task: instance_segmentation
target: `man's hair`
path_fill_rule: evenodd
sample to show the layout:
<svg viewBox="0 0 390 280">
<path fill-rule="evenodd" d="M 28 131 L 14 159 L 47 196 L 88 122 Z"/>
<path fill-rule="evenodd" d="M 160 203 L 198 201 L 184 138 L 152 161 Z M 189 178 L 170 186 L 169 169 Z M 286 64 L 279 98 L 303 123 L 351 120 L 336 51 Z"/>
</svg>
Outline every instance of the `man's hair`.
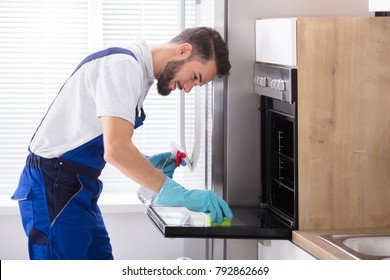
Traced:
<svg viewBox="0 0 390 280">
<path fill-rule="evenodd" d="M 174 38 L 170 40 L 170 43 L 175 43 L 179 44 L 184 43 L 188 43 L 192 45 L 192 53 L 189 60 L 197 58 L 205 63 L 211 59 L 215 59 L 217 67 L 217 73 L 218 77 L 229 75 L 231 65 L 229 61 L 229 52 L 225 42 L 217 31 L 209 27 L 194 27 L 192 28 L 188 28 L 183 31 Z"/>
</svg>

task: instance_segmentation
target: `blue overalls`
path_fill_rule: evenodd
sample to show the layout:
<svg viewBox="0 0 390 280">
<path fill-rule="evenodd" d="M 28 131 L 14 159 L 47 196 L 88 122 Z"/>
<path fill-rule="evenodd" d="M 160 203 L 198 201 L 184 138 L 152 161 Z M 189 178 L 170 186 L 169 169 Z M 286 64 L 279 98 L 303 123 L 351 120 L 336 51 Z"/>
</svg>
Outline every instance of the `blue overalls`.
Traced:
<svg viewBox="0 0 390 280">
<path fill-rule="evenodd" d="M 29 254 L 31 259 L 113 259 L 110 241 L 97 201 L 102 190 L 102 183 L 98 178 L 105 165 L 104 156 L 103 136 L 101 135 L 77 148 L 67 152 L 58 158 L 44 158 L 30 152 L 20 178 L 19 184 L 12 198 L 19 201 L 19 205 L 23 226 L 28 239 Z M 126 49 L 118 48 L 110 48 L 90 55 L 81 62 L 72 75 L 85 63 L 104 56 L 117 53 L 122 53 L 130 55 L 137 59 L 133 53 Z M 136 120 L 134 129 L 142 125 L 145 115 L 141 107 L 141 115 L 136 108 Z"/>
</svg>

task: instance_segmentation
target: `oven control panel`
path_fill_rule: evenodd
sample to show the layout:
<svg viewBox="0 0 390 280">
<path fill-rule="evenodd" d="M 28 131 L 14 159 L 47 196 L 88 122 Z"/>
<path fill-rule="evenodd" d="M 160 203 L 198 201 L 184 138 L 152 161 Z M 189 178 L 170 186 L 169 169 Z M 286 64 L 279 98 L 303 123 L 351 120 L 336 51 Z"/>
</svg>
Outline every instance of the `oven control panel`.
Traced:
<svg viewBox="0 0 390 280">
<path fill-rule="evenodd" d="M 290 103 L 296 102 L 297 80 L 297 69 L 295 68 L 285 67 L 274 65 L 259 63 L 255 63 L 255 75 L 254 79 L 255 93 L 273 98 Z"/>
<path fill-rule="evenodd" d="M 262 88 L 271 87 L 271 89 L 279 91 L 284 91 L 287 89 L 286 85 L 288 82 L 281 79 L 272 79 L 268 77 L 260 76 L 255 76 L 254 81 L 255 86 L 264 87 Z"/>
</svg>

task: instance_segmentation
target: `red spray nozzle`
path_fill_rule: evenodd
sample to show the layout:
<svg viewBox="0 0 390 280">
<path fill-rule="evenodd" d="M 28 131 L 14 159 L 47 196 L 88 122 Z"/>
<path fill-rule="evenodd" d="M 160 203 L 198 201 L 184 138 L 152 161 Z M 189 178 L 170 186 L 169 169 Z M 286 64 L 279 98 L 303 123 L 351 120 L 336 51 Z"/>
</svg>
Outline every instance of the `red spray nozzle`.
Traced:
<svg viewBox="0 0 390 280">
<path fill-rule="evenodd" d="M 182 152 L 178 150 L 176 153 L 176 165 L 178 168 L 181 164 L 181 160 L 185 158 L 186 158 L 186 153 Z"/>
</svg>

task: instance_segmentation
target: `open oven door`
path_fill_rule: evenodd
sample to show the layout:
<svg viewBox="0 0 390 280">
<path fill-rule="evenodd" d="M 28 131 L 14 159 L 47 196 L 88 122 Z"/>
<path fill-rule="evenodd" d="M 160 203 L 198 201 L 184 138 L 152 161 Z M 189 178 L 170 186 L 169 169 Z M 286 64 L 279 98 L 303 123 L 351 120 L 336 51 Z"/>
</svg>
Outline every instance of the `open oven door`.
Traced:
<svg viewBox="0 0 390 280">
<path fill-rule="evenodd" d="M 151 202 L 154 194 L 144 188 L 140 188 L 137 194 L 139 198 L 146 206 L 146 213 L 153 223 L 164 236 L 170 238 L 218 238 L 261 239 L 291 239 L 292 231 L 292 225 L 280 218 L 266 207 L 262 208 L 240 207 L 231 207 L 234 217 L 229 223 L 223 223 L 220 225 L 210 224 L 207 214 L 198 212 L 194 212 L 182 207 L 169 207 L 153 205 Z"/>
</svg>

